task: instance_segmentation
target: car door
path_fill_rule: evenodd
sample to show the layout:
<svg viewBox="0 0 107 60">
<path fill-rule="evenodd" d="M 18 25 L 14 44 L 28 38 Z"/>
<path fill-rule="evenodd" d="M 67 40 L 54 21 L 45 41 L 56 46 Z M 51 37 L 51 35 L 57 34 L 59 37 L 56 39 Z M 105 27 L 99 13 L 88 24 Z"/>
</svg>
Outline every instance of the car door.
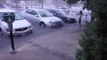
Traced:
<svg viewBox="0 0 107 60">
<path fill-rule="evenodd" d="M 32 11 L 33 10 L 29 9 L 27 10 L 26 10 L 24 15 L 26 15 L 24 17 L 28 19 L 33 20 Z"/>
<path fill-rule="evenodd" d="M 30 9 L 26 11 L 27 15 L 26 13 L 27 17 L 28 17 L 32 20 L 37 22 L 41 21 L 39 20 L 39 16 L 37 12 L 33 10 Z"/>
<path fill-rule="evenodd" d="M 38 11 L 32 10 L 32 17 L 36 22 L 40 22 L 40 17 L 38 13 L 36 12 Z"/>
</svg>

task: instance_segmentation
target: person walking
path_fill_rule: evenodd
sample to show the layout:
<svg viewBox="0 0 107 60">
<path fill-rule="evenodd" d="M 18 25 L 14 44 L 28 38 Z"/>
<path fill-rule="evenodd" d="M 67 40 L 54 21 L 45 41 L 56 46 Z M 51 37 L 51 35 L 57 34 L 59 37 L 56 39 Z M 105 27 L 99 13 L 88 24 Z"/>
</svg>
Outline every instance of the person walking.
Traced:
<svg viewBox="0 0 107 60">
<path fill-rule="evenodd" d="M 79 22 L 79 27 L 81 27 L 81 21 L 83 13 L 82 9 L 81 11 L 80 9 L 79 15 L 80 15 L 79 20 L 78 24 Z"/>
</svg>

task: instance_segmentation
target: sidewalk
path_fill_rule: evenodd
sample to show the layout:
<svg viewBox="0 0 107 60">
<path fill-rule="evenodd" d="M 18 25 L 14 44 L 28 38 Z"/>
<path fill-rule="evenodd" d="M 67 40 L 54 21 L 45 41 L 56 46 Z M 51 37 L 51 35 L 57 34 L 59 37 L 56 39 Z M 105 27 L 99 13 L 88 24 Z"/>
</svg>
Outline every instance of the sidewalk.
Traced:
<svg viewBox="0 0 107 60">
<path fill-rule="evenodd" d="M 17 53 L 15 54 L 10 54 L 9 51 L 3 50 L 0 51 L 0 60 L 75 60 L 75 53 L 77 48 L 79 48 L 78 41 L 78 40 L 80 37 L 80 35 L 82 31 L 80 31 L 78 32 L 77 30 L 73 31 L 69 29 L 65 31 L 63 31 L 55 32 L 55 33 L 44 36 L 38 37 L 34 39 L 30 39 L 32 40 L 27 43 L 17 48 Z"/>
</svg>

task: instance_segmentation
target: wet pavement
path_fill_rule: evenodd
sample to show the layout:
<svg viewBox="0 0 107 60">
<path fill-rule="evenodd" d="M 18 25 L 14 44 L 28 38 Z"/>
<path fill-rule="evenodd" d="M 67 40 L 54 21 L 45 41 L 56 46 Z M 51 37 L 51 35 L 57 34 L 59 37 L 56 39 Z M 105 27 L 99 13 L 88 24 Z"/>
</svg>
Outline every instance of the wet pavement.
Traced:
<svg viewBox="0 0 107 60">
<path fill-rule="evenodd" d="M 82 32 L 82 30 L 77 31 L 79 30 L 68 29 L 70 30 L 59 31 L 53 32 L 55 33 L 44 35 L 46 36 L 42 36 L 35 38 L 31 39 L 31 40 L 24 43 L 22 44 L 24 45 L 17 46 L 16 51 L 17 49 L 17 53 L 15 54 L 10 54 L 8 50 L 10 48 L 1 49 L 0 54 L 1 52 L 0 56 L 0 60 L 75 60 L 75 53 L 77 48 L 79 48 L 79 46 L 77 42 L 78 42 L 78 38 L 79 39 Z"/>
</svg>

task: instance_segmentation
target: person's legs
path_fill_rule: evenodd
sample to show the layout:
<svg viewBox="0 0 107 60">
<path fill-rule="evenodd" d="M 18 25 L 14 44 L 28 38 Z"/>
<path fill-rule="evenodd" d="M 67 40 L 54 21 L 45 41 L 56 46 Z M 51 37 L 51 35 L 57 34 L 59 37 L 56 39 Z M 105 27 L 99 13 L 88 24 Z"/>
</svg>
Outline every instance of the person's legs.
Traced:
<svg viewBox="0 0 107 60">
<path fill-rule="evenodd" d="M 81 27 L 81 18 L 79 18 L 79 27 Z"/>
</svg>

